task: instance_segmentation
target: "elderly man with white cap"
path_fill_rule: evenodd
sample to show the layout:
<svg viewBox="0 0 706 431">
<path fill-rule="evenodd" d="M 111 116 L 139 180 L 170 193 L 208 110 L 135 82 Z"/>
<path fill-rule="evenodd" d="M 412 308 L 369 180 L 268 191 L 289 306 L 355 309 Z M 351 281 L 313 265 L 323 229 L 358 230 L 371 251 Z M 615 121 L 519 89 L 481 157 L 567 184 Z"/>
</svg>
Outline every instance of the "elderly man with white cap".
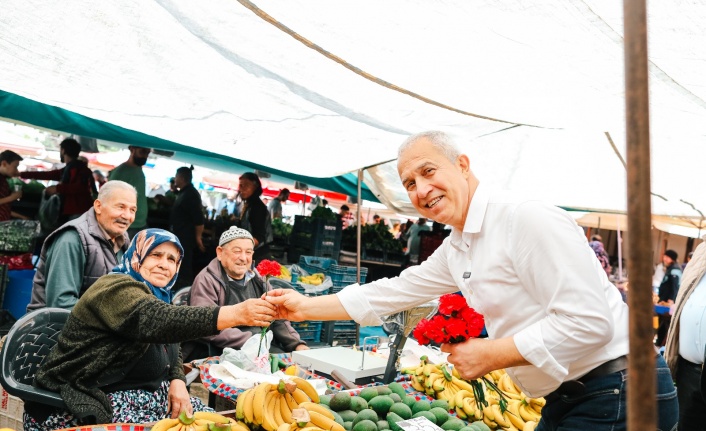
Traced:
<svg viewBox="0 0 706 431">
<path fill-rule="evenodd" d="M 254 250 L 254 241 L 252 236 L 247 230 L 233 226 L 221 235 L 216 252 L 217 256 L 196 276 L 190 291 L 190 306 L 241 305 L 243 315 L 247 315 L 257 308 L 259 302 L 265 302 L 261 298 L 267 289 L 263 279 L 251 268 Z M 226 347 L 238 349 L 253 335 L 261 332 L 262 327 L 252 326 L 223 329 L 218 335 L 208 337 L 203 340 L 220 350 Z M 274 335 L 273 346 L 287 352 L 309 348 L 287 320 L 278 320 L 269 325 Z"/>
</svg>

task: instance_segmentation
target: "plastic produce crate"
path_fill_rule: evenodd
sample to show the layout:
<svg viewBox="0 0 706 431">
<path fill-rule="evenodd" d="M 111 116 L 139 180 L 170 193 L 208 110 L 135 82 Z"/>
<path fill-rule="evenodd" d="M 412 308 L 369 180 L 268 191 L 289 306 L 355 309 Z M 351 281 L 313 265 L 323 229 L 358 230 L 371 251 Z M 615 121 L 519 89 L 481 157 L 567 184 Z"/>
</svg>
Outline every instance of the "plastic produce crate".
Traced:
<svg viewBox="0 0 706 431">
<path fill-rule="evenodd" d="M 9 428 L 18 431 L 23 429 L 23 418 L 24 404 L 22 400 L 9 394 L 2 388 L 0 395 L 0 428 Z"/>
<path fill-rule="evenodd" d="M 321 340 L 323 322 L 319 321 L 307 321 L 303 322 L 291 322 L 294 329 L 298 332 L 300 337 L 303 341 L 320 342 Z"/>
<path fill-rule="evenodd" d="M 331 277 L 333 284 L 333 288 L 332 290 L 334 293 L 340 291 L 342 288 L 357 282 L 357 268 L 354 266 L 347 266 L 332 264 L 325 274 Z M 368 267 L 360 267 L 360 282 L 361 284 L 365 283 L 368 271 Z"/>
</svg>

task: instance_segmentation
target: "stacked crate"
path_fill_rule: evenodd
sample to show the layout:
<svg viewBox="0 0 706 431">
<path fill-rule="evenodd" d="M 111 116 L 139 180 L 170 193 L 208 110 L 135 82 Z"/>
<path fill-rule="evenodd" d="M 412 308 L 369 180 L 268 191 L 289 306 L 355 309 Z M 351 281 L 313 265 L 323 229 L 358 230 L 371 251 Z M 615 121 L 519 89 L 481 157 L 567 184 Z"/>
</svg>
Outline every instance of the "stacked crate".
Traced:
<svg viewBox="0 0 706 431">
<path fill-rule="evenodd" d="M 302 216 L 295 216 L 295 221 L 293 229 L 289 239 L 289 245 L 288 260 L 291 262 L 297 262 L 302 255 L 315 256 L 329 258 L 337 260 L 340 249 L 342 230 L 342 220 L 327 220 Z"/>
</svg>

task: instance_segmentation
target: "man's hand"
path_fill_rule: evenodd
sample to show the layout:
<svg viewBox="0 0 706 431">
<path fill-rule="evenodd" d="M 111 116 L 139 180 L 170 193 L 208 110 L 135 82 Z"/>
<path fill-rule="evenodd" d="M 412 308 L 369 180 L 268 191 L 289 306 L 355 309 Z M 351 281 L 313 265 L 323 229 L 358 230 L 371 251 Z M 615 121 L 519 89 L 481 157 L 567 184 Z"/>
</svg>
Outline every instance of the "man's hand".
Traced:
<svg viewBox="0 0 706 431">
<path fill-rule="evenodd" d="M 263 296 L 268 302 L 276 306 L 278 313 L 277 318 L 292 321 L 300 321 L 307 320 L 306 316 L 303 315 L 304 306 L 307 298 L 299 293 L 292 289 L 275 289 L 267 293 L 267 296 Z"/>
<path fill-rule="evenodd" d="M 303 344 L 300 344 L 295 347 L 295 351 L 305 350 L 309 350 L 309 347 L 307 345 Z"/>
<path fill-rule="evenodd" d="M 441 351 L 449 354 L 447 361 L 453 364 L 463 378 L 467 380 L 476 379 L 481 377 L 491 371 L 514 366 L 530 365 L 521 355 L 517 349 L 512 338 L 497 339 L 499 340 L 477 339 L 470 339 L 462 343 L 442 344 Z"/>
<path fill-rule="evenodd" d="M 170 386 L 168 392 L 168 410 L 171 418 L 177 418 L 181 411 L 185 411 L 191 416 L 193 413 L 193 407 L 191 404 L 189 393 L 184 382 L 179 379 L 175 379 L 170 382 Z"/>
<path fill-rule="evenodd" d="M 234 307 L 238 307 L 237 310 L 244 322 L 237 326 L 267 326 L 277 319 L 277 310 L 274 305 L 260 298 L 252 298 L 235 305 Z"/>
</svg>

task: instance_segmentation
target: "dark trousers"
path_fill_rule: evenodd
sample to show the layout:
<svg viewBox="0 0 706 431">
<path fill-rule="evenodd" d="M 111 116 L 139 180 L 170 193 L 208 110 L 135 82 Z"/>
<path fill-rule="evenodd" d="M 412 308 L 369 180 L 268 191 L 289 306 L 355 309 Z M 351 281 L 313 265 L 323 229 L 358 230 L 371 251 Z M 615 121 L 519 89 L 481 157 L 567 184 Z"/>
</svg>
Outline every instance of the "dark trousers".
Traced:
<svg viewBox="0 0 706 431">
<path fill-rule="evenodd" d="M 625 370 L 592 379 L 585 383 L 585 392 L 579 395 L 571 396 L 563 395 L 557 399 L 549 401 L 542 410 L 542 417 L 535 431 L 626 431 L 627 403 L 626 394 L 627 370 Z M 656 362 L 658 431 L 669 431 L 676 430 L 679 410 L 677 403 L 677 392 L 674 387 L 671 374 L 662 356 L 658 354 Z"/>
<path fill-rule="evenodd" d="M 657 337 L 655 343 L 656 347 L 661 347 L 665 346 L 667 335 L 671 320 L 671 315 L 667 314 L 659 314 L 658 317 L 658 322 Z"/>
<path fill-rule="evenodd" d="M 679 430 L 692 431 L 706 431 L 706 403 L 701 392 L 701 376 L 702 372 L 701 365 L 692 363 L 680 357 L 679 358 L 676 380 L 677 390 L 679 405 Z"/>
</svg>

